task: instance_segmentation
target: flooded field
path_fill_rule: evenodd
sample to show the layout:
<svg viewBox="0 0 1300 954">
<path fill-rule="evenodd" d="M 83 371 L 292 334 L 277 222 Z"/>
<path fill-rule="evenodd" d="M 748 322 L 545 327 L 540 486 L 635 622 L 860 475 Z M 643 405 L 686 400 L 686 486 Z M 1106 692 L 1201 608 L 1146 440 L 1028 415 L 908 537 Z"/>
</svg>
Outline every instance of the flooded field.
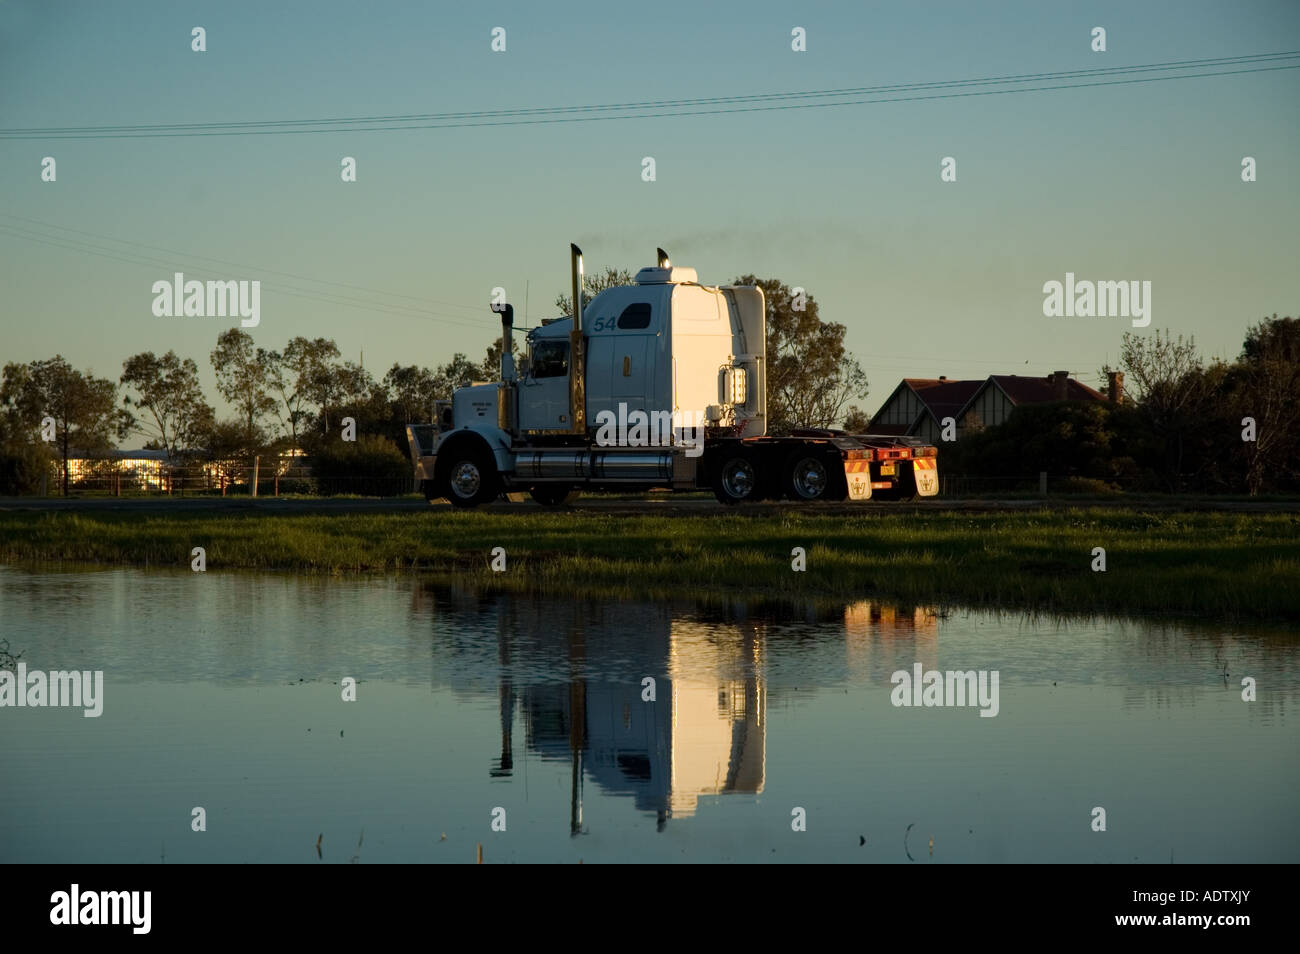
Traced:
<svg viewBox="0 0 1300 954">
<path fill-rule="evenodd" d="M 1300 859 L 1300 723 L 1300 640 L 1285 630 L 1176 622 L 1054 619 L 855 602 L 802 606 L 742 602 L 595 602 L 475 593 L 409 577 L 359 579 L 125 570 L 47 574 L 0 568 L 0 638 L 26 672 L 102 671 L 97 717 L 53 690 L 0 700 L 0 862 L 474 862 L 481 843 L 484 863 L 537 861 L 1134 862 L 1294 862 Z"/>
</svg>

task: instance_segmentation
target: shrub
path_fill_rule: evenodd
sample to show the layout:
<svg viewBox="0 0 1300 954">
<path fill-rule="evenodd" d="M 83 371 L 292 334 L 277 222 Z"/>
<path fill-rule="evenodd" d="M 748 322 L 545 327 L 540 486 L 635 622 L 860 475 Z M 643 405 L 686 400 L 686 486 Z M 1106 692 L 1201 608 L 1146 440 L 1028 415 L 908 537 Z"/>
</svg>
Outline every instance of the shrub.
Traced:
<svg viewBox="0 0 1300 954">
<path fill-rule="evenodd" d="M 23 443 L 0 447 L 0 495 L 14 496 L 40 494 L 43 474 L 50 473 L 50 490 L 55 490 L 55 482 L 50 468 L 53 460 L 52 454 L 46 446 L 38 444 Z"/>
<path fill-rule="evenodd" d="M 335 440 L 324 441 L 313 450 L 310 467 L 319 492 L 324 495 L 355 494 L 366 496 L 391 496 L 411 493 L 413 485 L 412 470 L 408 459 L 390 439 L 376 435 L 361 435 L 354 443 Z"/>
<path fill-rule="evenodd" d="M 1114 484 L 1098 479 L 1074 476 L 1063 478 L 1051 489 L 1064 494 L 1076 494 L 1092 496 L 1116 496 L 1122 493 L 1121 489 Z"/>
</svg>

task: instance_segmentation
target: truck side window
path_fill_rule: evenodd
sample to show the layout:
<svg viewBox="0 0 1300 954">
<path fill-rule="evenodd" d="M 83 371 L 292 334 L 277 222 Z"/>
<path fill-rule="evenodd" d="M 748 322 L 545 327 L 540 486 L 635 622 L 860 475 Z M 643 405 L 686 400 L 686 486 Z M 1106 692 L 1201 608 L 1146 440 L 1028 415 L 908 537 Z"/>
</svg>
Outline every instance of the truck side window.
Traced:
<svg viewBox="0 0 1300 954">
<path fill-rule="evenodd" d="M 651 318 L 651 306 L 647 303 L 634 303 L 626 307 L 618 319 L 617 326 L 619 330 L 629 330 L 644 329 L 649 326 Z"/>
<path fill-rule="evenodd" d="M 531 374 L 534 378 L 560 377 L 568 375 L 568 343 L 561 341 L 542 341 L 532 345 Z"/>
</svg>

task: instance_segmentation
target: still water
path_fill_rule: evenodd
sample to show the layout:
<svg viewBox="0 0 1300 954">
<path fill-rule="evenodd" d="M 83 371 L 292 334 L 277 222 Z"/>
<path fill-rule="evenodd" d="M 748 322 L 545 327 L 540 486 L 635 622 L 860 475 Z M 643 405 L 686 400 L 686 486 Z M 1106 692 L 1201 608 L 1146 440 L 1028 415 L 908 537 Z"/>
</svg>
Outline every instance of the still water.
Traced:
<svg viewBox="0 0 1300 954">
<path fill-rule="evenodd" d="M 672 861 L 995 862 L 1294 862 L 1300 859 L 1300 639 L 1275 627 L 1040 618 L 858 602 L 827 607 L 577 600 L 480 594 L 406 577 L 354 580 L 261 575 L 140 572 L 37 573 L 0 568 L 0 636 L 28 670 L 103 670 L 103 714 L 87 719 L 80 708 L 0 707 L 0 862 L 474 862 L 481 843 L 484 862 Z M 997 673 L 997 707 L 896 706 L 892 676 L 932 670 Z M 356 679 L 355 701 L 343 701 L 345 678 Z M 204 809 L 206 831 L 192 831 L 195 808 Z M 1245 677 L 1255 681 L 1255 701 L 1242 700 Z"/>
</svg>

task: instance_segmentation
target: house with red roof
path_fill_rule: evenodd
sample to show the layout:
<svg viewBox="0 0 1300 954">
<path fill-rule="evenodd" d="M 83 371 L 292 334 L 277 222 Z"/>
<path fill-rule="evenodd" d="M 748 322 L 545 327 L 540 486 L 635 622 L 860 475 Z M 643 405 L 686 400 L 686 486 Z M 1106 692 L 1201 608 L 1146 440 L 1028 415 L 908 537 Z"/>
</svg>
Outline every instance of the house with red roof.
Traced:
<svg viewBox="0 0 1300 954">
<path fill-rule="evenodd" d="M 919 436 L 932 443 L 939 442 L 943 418 L 951 416 L 959 421 L 961 410 L 985 382 L 978 380 L 950 380 L 945 377 L 934 379 L 907 378 L 902 381 L 871 420 L 867 431 L 874 434 Z"/>
<path fill-rule="evenodd" d="M 1067 371 L 1057 371 L 1045 377 L 1010 375 L 991 375 L 986 380 L 910 379 L 902 381 L 871 420 L 868 431 L 877 434 L 917 436 L 934 443 L 941 441 L 944 418 L 951 418 L 956 422 L 958 438 L 969 428 L 983 429 L 1003 423 L 1016 406 L 1064 401 L 1122 401 L 1123 373 L 1111 372 L 1106 395 L 1071 378 Z"/>
</svg>

